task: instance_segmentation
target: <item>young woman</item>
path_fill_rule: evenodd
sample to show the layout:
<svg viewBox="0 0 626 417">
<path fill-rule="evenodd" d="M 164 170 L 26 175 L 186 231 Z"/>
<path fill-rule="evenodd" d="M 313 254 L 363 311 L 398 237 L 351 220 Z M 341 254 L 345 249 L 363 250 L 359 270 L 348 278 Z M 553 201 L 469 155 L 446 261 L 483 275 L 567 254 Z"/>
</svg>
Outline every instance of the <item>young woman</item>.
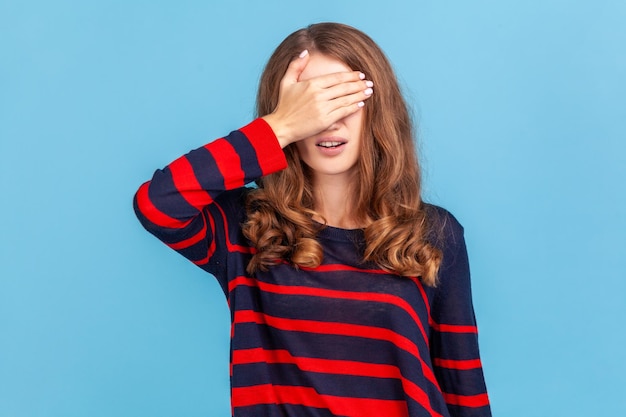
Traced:
<svg viewBox="0 0 626 417">
<path fill-rule="evenodd" d="M 135 198 L 135 212 L 147 230 L 219 280 L 231 311 L 231 399 L 234 416 L 491 416 L 479 355 L 463 229 L 450 213 L 422 202 L 420 195 L 420 178 L 409 115 L 391 67 L 382 51 L 366 34 L 345 25 L 326 23 L 309 26 L 288 36 L 274 52 L 261 77 L 257 104 L 258 118 L 246 126 L 173 161 L 139 188 Z M 257 189 L 243 186 L 256 180 Z"/>
</svg>

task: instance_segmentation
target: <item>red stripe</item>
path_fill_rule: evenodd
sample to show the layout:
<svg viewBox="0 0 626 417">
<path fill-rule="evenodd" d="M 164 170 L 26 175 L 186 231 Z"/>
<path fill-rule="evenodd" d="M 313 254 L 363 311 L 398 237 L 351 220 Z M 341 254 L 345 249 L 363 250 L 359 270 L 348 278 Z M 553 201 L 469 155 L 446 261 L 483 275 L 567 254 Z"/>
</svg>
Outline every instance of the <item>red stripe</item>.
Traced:
<svg viewBox="0 0 626 417">
<path fill-rule="evenodd" d="M 148 195 L 148 191 L 150 182 L 146 182 L 139 188 L 136 195 L 138 208 L 143 215 L 152 223 L 157 226 L 167 228 L 183 228 L 189 224 L 192 220 L 181 221 L 167 215 L 156 208 L 153 204 Z"/>
<path fill-rule="evenodd" d="M 193 236 L 175 243 L 168 243 L 169 247 L 175 250 L 179 250 L 187 248 L 197 243 L 206 238 L 207 226 L 204 220 L 203 228 L 197 233 Z"/>
<path fill-rule="evenodd" d="M 422 282 L 419 277 L 409 277 L 416 285 L 418 288 L 422 297 L 423 302 L 426 307 L 427 311 L 429 325 L 432 325 L 433 322 L 431 316 L 430 301 L 429 303 L 428 297 L 425 291 L 424 286 Z"/>
<path fill-rule="evenodd" d="M 220 212 L 222 216 L 224 228 L 225 241 L 227 248 L 228 252 L 237 252 L 251 254 L 249 253 L 254 253 L 255 249 L 250 247 L 231 243 L 229 231 L 228 219 L 227 221 L 226 215 L 222 207 L 218 204 L 214 202 L 214 205 Z"/>
<path fill-rule="evenodd" d="M 203 258 L 199 260 L 191 261 L 195 264 L 199 266 L 206 264 L 214 253 L 216 249 L 216 243 L 215 239 L 211 239 L 209 246 L 207 249 L 207 255 Z M 215 236 L 215 225 L 214 220 L 212 216 L 208 216 L 209 223 L 211 230 L 213 236 Z M 206 218 L 205 220 L 205 226 L 206 224 Z"/>
<path fill-rule="evenodd" d="M 266 350 L 262 348 L 252 348 L 233 351 L 232 365 L 238 365 L 254 363 L 289 364 L 296 364 L 300 370 L 310 372 L 317 372 L 333 374 L 371 377 L 386 378 L 400 378 L 401 375 L 398 367 L 392 365 L 380 364 L 343 360 L 337 360 L 302 357 L 295 357 L 286 350 Z"/>
<path fill-rule="evenodd" d="M 285 295 L 300 295 L 363 301 L 370 301 L 390 304 L 399 307 L 411 316 L 421 332 L 427 347 L 429 343 L 429 340 L 421 321 L 410 304 L 400 297 L 394 295 L 368 292 L 356 292 L 307 287 L 303 286 L 285 286 L 263 282 L 252 278 L 244 277 L 239 277 L 229 282 L 229 292 L 232 292 L 238 285 L 255 286 L 266 292 Z"/>
<path fill-rule="evenodd" d="M 386 341 L 392 343 L 398 347 L 410 353 L 420 361 L 423 374 L 430 382 L 439 387 L 438 383 L 431 368 L 428 367 L 424 362 L 415 343 L 409 339 L 389 329 L 355 324 L 328 322 L 310 320 L 290 319 L 270 316 L 266 314 L 257 312 L 250 310 L 244 310 L 235 312 L 233 324 L 246 323 L 254 323 L 267 325 L 281 330 L 334 335 L 358 337 Z"/>
<path fill-rule="evenodd" d="M 434 321 L 430 324 L 434 329 L 440 332 L 457 333 L 473 333 L 477 334 L 477 327 L 470 325 L 461 325 L 443 324 L 435 323 Z"/>
<path fill-rule="evenodd" d="M 367 273 L 380 274 L 391 274 L 390 272 L 382 270 L 372 269 L 363 269 L 341 264 L 324 264 L 317 267 L 300 267 L 300 269 L 310 271 L 324 272 L 343 271 L 363 272 Z"/>
<path fill-rule="evenodd" d="M 460 370 L 466 370 L 482 368 L 482 364 L 480 359 L 465 360 L 455 360 L 434 358 L 434 365 L 443 368 L 453 369 Z"/>
<path fill-rule="evenodd" d="M 405 401 L 344 397 L 320 394 L 316 392 L 313 388 L 297 386 L 282 386 L 266 384 L 249 387 L 232 388 L 232 407 L 243 407 L 261 404 L 294 404 L 318 408 L 326 408 L 336 415 L 360 417 L 403 417 L 408 416 L 408 409 Z"/>
<path fill-rule="evenodd" d="M 445 400 L 447 404 L 473 408 L 481 407 L 489 405 L 489 401 L 487 393 L 469 396 L 451 394 L 447 393 L 443 393 Z"/>
<path fill-rule="evenodd" d="M 260 168 L 264 176 L 281 170 L 287 167 L 287 163 L 286 158 L 271 127 L 264 120 L 259 118 L 239 130 L 246 136 L 246 137 L 255 150 Z"/>
<path fill-rule="evenodd" d="M 231 190 L 242 187 L 244 186 L 245 174 L 241 167 L 240 157 L 232 145 L 225 138 L 220 138 L 205 146 L 205 147 L 213 156 L 217 166 L 224 180 L 224 185 L 226 190 Z"/>
<path fill-rule="evenodd" d="M 345 375 L 350 375 L 379 378 L 392 378 L 401 380 L 407 394 L 426 409 L 433 416 L 441 416 L 432 409 L 428 395 L 415 383 L 403 377 L 398 367 L 393 365 L 376 364 L 354 361 L 323 359 L 317 358 L 295 357 L 285 350 L 266 350 L 262 348 L 239 350 L 233 352 L 232 366 L 259 362 L 277 364 L 295 364 L 301 371 Z"/>
<path fill-rule="evenodd" d="M 472 325 L 464 325 L 442 324 L 436 323 L 432 318 L 430 311 L 430 305 L 422 283 L 419 279 L 420 278 L 412 277 L 411 278 L 418 286 L 422 295 L 424 302 L 428 309 L 429 323 L 432 328 L 440 332 L 457 333 L 477 333 L 477 327 Z"/>
<path fill-rule="evenodd" d="M 184 156 L 175 160 L 168 166 L 172 175 L 173 181 L 175 186 L 184 199 L 195 208 L 199 210 L 213 201 L 212 197 L 202 187 L 198 181 L 191 165 L 187 158 Z"/>
</svg>

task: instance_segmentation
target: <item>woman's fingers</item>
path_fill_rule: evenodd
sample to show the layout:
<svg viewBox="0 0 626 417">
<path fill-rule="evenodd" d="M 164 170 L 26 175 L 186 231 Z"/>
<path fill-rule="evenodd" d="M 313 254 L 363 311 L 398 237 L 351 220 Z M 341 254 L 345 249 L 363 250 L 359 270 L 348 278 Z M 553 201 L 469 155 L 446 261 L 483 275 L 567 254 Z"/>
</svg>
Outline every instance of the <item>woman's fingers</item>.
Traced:
<svg viewBox="0 0 626 417">
<path fill-rule="evenodd" d="M 367 96 L 370 96 L 373 92 L 373 82 L 368 80 L 359 81 L 353 82 L 348 82 L 334 85 L 325 89 L 320 95 L 321 98 L 329 100 L 332 100 L 343 97 L 348 96 L 362 92 Z"/>
<path fill-rule="evenodd" d="M 345 112 L 336 112 L 337 109 L 347 107 L 346 112 L 350 113 L 357 110 L 364 105 L 364 101 L 371 97 L 374 85 L 372 81 L 363 79 L 362 73 L 358 72 L 350 73 L 338 73 L 330 74 L 311 80 L 311 84 L 319 86 L 323 85 L 327 86 L 320 91 L 316 98 L 318 102 L 323 107 L 322 112 L 333 116 L 342 114 Z M 355 74 L 358 79 L 355 81 Z"/>
<path fill-rule="evenodd" d="M 331 101 L 332 106 L 329 109 L 329 116 L 333 119 L 339 120 L 357 111 L 365 105 L 365 101 L 371 97 L 373 93 L 373 89 L 369 87 L 364 90 L 351 94 L 339 97 Z"/>
<path fill-rule="evenodd" d="M 309 60 L 309 54 L 307 50 L 301 52 L 298 58 L 291 61 L 288 67 L 286 72 L 281 81 L 281 85 L 289 84 L 293 84 L 297 83 L 300 75 L 304 70 Z"/>
<path fill-rule="evenodd" d="M 365 80 L 366 76 L 362 72 L 358 71 L 351 71 L 349 72 L 342 72 L 332 73 L 313 78 L 307 81 L 314 83 L 321 88 L 329 88 L 336 85 L 349 82 L 361 81 Z"/>
</svg>

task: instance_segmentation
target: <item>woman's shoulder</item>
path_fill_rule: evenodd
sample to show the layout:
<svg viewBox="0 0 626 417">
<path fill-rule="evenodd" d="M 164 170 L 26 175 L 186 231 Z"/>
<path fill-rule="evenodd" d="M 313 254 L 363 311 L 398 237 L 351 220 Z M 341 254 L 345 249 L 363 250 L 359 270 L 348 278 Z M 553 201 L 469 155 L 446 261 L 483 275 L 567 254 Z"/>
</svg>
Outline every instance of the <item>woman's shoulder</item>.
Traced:
<svg viewBox="0 0 626 417">
<path fill-rule="evenodd" d="M 469 265 L 466 246 L 464 236 L 464 228 L 454 215 L 449 211 L 441 207 L 427 203 L 424 208 L 426 211 L 429 226 L 428 237 L 427 239 L 430 244 L 441 250 L 442 256 L 442 262 L 438 272 L 440 287 L 439 293 L 441 293 L 441 288 L 449 288 L 449 283 L 454 282 L 469 271 Z"/>
<path fill-rule="evenodd" d="M 454 215 L 446 209 L 440 206 L 428 203 L 423 203 L 423 207 L 426 217 L 426 221 L 428 226 L 427 239 L 433 245 L 441 249 L 447 249 L 457 246 L 463 242 L 464 228 Z"/>
</svg>

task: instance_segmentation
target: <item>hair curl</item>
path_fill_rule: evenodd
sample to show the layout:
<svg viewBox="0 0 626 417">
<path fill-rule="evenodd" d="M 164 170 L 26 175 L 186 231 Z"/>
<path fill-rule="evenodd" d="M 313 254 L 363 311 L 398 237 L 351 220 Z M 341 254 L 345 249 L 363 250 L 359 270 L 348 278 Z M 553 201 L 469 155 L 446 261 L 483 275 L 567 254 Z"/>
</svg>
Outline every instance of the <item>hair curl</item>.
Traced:
<svg viewBox="0 0 626 417">
<path fill-rule="evenodd" d="M 368 225 L 364 230 L 366 243 L 363 258 L 363 262 L 374 262 L 384 269 L 402 276 L 419 276 L 425 284 L 435 286 L 442 252 L 427 241 L 431 223 L 420 195 L 420 172 L 414 146 L 411 119 L 392 67 L 383 52 L 369 36 L 354 28 L 338 23 L 318 23 L 292 33 L 278 46 L 269 60 L 261 76 L 257 100 L 257 116 L 270 114 L 277 106 L 280 82 L 289 64 L 304 49 L 337 59 L 353 69 L 363 71 L 376 87 L 376 92 L 367 102 L 364 108 L 362 148 L 354 194 L 356 220 Z M 322 261 L 322 247 L 315 238 L 320 226 L 311 219 L 315 216 L 313 192 L 309 168 L 301 162 L 296 146 L 292 144 L 284 149 L 289 164 L 286 169 L 258 180 L 258 188 L 250 192 L 247 204 L 247 219 L 243 226 L 244 235 L 254 244 L 256 251 L 248 266 L 248 273 L 264 270 L 280 261 L 286 261 L 297 267 L 317 267 Z"/>
</svg>

